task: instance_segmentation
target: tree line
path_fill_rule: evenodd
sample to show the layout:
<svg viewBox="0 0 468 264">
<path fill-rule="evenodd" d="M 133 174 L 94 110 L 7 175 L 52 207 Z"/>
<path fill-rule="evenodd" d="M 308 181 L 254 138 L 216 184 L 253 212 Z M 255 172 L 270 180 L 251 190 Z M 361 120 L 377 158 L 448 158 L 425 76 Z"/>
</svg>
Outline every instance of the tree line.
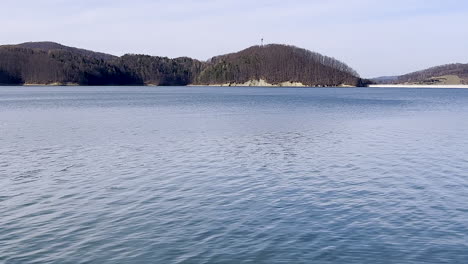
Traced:
<svg viewBox="0 0 468 264">
<path fill-rule="evenodd" d="M 26 44 L 0 47 L 0 84 L 67 84 L 90 85 L 182 85 L 197 84 L 201 85 L 235 83 L 244 83 L 250 80 L 265 80 L 270 83 L 277 84 L 284 82 L 299 82 L 311 86 L 329 86 L 348 85 L 359 86 L 365 84 L 355 71 L 345 64 L 335 59 L 302 49 L 290 46 L 280 45 L 255 46 L 236 53 L 215 57 L 208 61 L 204 62 L 185 57 L 173 59 L 154 56 L 129 54 L 119 57 L 80 49 L 72 48 L 53 43 Z"/>
</svg>

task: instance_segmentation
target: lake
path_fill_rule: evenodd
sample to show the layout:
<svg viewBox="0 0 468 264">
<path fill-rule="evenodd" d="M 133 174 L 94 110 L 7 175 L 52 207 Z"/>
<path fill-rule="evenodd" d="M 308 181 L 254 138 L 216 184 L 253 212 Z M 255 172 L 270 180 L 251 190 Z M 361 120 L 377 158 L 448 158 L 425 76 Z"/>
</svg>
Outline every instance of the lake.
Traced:
<svg viewBox="0 0 468 264">
<path fill-rule="evenodd" d="M 0 87 L 0 263 L 321 263 L 465 263 L 468 259 L 468 89 L 308 88 L 174 87 Z"/>
</svg>

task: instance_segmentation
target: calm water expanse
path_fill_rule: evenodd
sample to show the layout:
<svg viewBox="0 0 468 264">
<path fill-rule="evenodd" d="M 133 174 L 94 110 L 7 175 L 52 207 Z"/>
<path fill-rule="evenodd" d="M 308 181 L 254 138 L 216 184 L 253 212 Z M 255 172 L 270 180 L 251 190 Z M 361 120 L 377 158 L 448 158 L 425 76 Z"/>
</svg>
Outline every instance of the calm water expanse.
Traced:
<svg viewBox="0 0 468 264">
<path fill-rule="evenodd" d="M 468 90 L 349 88 L 335 89 L 295 88 L 117 87 L 0 87 L 0 263 L 308 263 L 468 263 Z"/>
</svg>

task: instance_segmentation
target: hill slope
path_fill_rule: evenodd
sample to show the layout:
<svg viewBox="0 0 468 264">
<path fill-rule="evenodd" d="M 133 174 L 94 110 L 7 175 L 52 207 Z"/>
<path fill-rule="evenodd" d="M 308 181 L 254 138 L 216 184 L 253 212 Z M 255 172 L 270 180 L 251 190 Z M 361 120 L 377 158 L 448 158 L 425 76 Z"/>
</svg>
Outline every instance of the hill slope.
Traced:
<svg viewBox="0 0 468 264">
<path fill-rule="evenodd" d="M 10 46 L 21 48 L 36 49 L 45 51 L 58 50 L 66 51 L 97 59 L 107 60 L 105 61 L 111 60 L 117 58 L 117 56 L 112 55 L 99 52 L 96 52 L 88 50 L 65 46 L 61 44 L 53 42 L 49 42 L 45 41 L 46 42 L 28 42 Z"/>
<path fill-rule="evenodd" d="M 193 59 L 184 57 L 182 58 L 171 59 L 166 57 L 159 57 L 144 55 L 134 55 L 128 54 L 112 61 L 113 63 L 131 71 L 138 79 L 142 84 L 149 85 L 163 85 L 167 86 L 174 85 L 188 85 L 193 83 L 196 77 L 204 67 L 204 63 Z"/>
<path fill-rule="evenodd" d="M 462 64 L 459 63 L 455 64 L 450 64 L 438 66 L 423 70 L 399 76 L 395 78 L 391 79 L 384 79 L 378 78 L 372 80 L 375 82 L 381 84 L 405 84 L 428 85 L 464 85 L 468 84 L 468 64 Z"/>
<path fill-rule="evenodd" d="M 434 67 L 424 70 L 400 76 L 397 80 L 398 83 L 430 84 L 468 84 L 468 64 L 450 64 Z"/>
<path fill-rule="evenodd" d="M 196 79 L 197 84 L 242 84 L 258 80 L 262 80 L 269 84 L 277 85 L 283 83 L 299 83 L 309 86 L 336 86 L 343 85 L 358 86 L 363 84 L 357 73 L 347 65 L 337 60 L 303 49 L 291 46 L 273 44 L 265 46 L 254 46 L 239 52 L 216 57 L 212 58 L 206 67 Z"/>
<path fill-rule="evenodd" d="M 342 85 L 361 86 L 364 82 L 353 69 L 335 59 L 295 47 L 282 45 L 255 46 L 239 52 L 215 57 L 207 62 L 203 62 L 186 57 L 172 59 L 165 57 L 127 54 L 121 57 L 65 46 L 51 42 L 31 42 L 17 45 L 10 45 L 0 46 L 0 84 L 12 85 L 31 84 L 118 85 L 188 85 L 192 84 L 205 85 L 235 84 L 254 85 L 262 84 L 275 85 L 281 85 L 295 83 L 307 86 L 338 86 Z"/>
<path fill-rule="evenodd" d="M 46 51 L 38 49 L 31 49 L 12 46 L 0 47 L 0 83 L 5 84 L 66 84 L 89 85 L 125 85 L 138 83 L 139 81 L 132 72 L 125 68 L 99 59 L 82 55 L 78 53 L 57 49 Z"/>
</svg>

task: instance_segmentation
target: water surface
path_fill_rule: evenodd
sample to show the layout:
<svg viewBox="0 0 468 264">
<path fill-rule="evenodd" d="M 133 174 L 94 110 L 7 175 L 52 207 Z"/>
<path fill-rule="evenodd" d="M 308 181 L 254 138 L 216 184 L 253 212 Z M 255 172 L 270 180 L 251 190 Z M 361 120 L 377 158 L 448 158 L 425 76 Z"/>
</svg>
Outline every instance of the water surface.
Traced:
<svg viewBox="0 0 468 264">
<path fill-rule="evenodd" d="M 468 90 L 442 89 L 314 88 L 114 87 L 0 87 L 0 263 L 373 263 L 466 263 L 468 256 Z"/>
</svg>

